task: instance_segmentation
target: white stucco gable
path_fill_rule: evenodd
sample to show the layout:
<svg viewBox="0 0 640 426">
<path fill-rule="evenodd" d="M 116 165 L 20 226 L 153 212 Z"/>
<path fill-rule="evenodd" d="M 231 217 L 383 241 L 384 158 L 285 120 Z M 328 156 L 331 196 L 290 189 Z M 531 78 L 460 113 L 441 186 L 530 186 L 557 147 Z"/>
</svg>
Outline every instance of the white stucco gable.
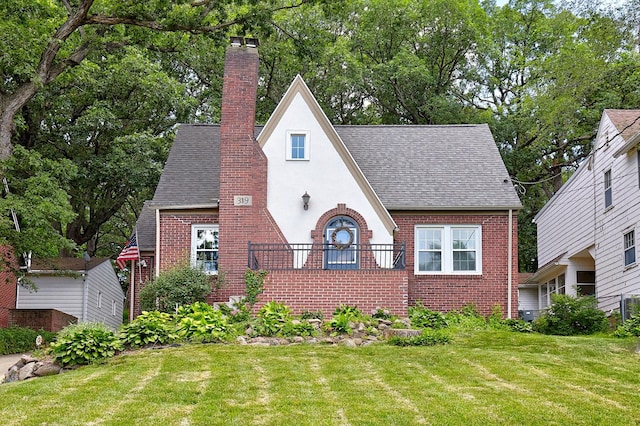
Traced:
<svg viewBox="0 0 640 426">
<path fill-rule="evenodd" d="M 369 229 L 373 231 L 371 243 L 393 243 L 393 235 L 396 225 L 308 88 L 299 74 L 294 80 L 257 139 L 268 160 L 267 205 L 268 209 L 289 242 L 311 242 L 310 230 L 314 229 L 320 216 L 341 204 L 358 212 L 366 221 Z M 302 159 L 290 159 L 290 143 L 292 135 L 304 135 L 304 155 Z M 306 192 L 311 196 L 307 211 L 303 209 L 302 195 Z"/>
</svg>

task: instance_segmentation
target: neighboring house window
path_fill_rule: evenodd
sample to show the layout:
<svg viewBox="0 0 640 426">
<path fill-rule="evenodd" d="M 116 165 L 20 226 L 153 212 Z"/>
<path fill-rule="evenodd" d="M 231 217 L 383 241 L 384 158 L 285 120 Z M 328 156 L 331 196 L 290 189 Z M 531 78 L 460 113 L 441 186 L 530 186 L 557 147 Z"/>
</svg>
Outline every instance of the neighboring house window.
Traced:
<svg viewBox="0 0 640 426">
<path fill-rule="evenodd" d="M 218 268 L 218 254 L 219 238 L 218 240 L 219 231 L 217 225 L 192 225 L 191 256 L 191 266 L 204 271 L 209 274 L 217 274 Z"/>
<path fill-rule="evenodd" d="M 286 155 L 286 160 L 309 160 L 309 136 L 308 132 L 287 132 Z"/>
<path fill-rule="evenodd" d="M 595 271 L 577 271 L 576 275 L 577 283 L 577 296 L 595 295 Z"/>
<path fill-rule="evenodd" d="M 557 279 L 557 293 L 562 295 L 566 294 L 566 291 L 565 286 L 566 288 L 565 281 L 565 274 L 561 274 Z"/>
<path fill-rule="evenodd" d="M 633 230 L 624 235 L 624 265 L 627 266 L 635 264 L 636 260 L 635 247 L 635 234 Z"/>
<path fill-rule="evenodd" d="M 604 188 L 605 204 L 605 208 L 611 207 L 612 203 L 612 187 L 611 170 L 609 170 L 604 173 Z"/>
<path fill-rule="evenodd" d="M 415 236 L 415 274 L 439 273 L 456 274 L 477 274 L 482 272 L 481 261 L 481 226 L 435 226 L 417 225 Z"/>
</svg>

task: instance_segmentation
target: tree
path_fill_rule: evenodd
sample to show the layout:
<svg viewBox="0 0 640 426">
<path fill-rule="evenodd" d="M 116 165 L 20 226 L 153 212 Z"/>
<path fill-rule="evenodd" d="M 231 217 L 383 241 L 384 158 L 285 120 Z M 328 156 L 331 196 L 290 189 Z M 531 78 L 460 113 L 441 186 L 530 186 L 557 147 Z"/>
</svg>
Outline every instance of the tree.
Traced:
<svg viewBox="0 0 640 426">
<path fill-rule="evenodd" d="M 69 224 L 53 219 L 52 228 L 78 245 L 86 245 L 91 255 L 97 250 L 101 227 L 119 211 L 127 222 L 132 220 L 130 210 L 140 211 L 141 200 L 148 197 L 156 183 L 171 140 L 171 128 L 179 121 L 186 121 L 199 114 L 207 118 L 215 115 L 215 107 L 210 108 L 208 87 L 197 80 L 198 69 L 205 61 L 194 62 L 188 56 L 196 51 L 194 46 L 219 52 L 227 31 L 233 28 L 242 33 L 252 28 L 268 26 L 271 14 L 282 8 L 294 8 L 305 2 L 287 4 L 276 0 L 250 1 L 241 0 L 213 1 L 158 0 L 143 2 L 116 0 L 98 2 L 91 0 L 53 2 L 49 1 L 19 0 L 1 4 L 0 70 L 0 161 L 8 160 L 16 144 L 36 150 L 52 160 L 70 159 L 78 170 L 64 190 L 69 194 L 71 211 L 76 215 Z M 22 195 L 17 182 L 9 181 L 14 198 Z M 185 89 L 196 97 L 184 96 Z"/>
</svg>

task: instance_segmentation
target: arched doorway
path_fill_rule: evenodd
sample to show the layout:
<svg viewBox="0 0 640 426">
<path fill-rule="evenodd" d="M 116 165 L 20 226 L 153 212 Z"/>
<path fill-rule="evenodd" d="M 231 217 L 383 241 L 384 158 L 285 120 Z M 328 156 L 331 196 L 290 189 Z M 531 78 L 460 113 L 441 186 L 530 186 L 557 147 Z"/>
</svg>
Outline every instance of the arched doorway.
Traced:
<svg viewBox="0 0 640 426">
<path fill-rule="evenodd" d="M 324 265 L 325 269 L 343 270 L 348 269 L 358 269 L 359 265 L 359 253 L 358 249 L 359 237 L 359 229 L 357 223 L 351 218 L 347 216 L 338 216 L 329 220 L 325 227 L 324 234 L 324 244 L 325 248 Z"/>
</svg>

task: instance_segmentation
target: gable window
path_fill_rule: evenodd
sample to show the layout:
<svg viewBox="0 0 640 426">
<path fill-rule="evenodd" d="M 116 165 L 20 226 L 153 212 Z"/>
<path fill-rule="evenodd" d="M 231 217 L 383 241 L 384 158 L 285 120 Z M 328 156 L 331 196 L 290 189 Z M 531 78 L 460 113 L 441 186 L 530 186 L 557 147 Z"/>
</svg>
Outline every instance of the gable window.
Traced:
<svg viewBox="0 0 640 426">
<path fill-rule="evenodd" d="M 481 226 L 458 226 L 448 225 L 436 226 L 418 225 L 415 229 L 415 274 L 441 273 L 450 274 L 478 274 L 482 272 L 481 261 Z"/>
<path fill-rule="evenodd" d="M 308 132 L 289 131 L 291 132 L 287 132 L 286 155 L 287 160 L 309 160 L 309 136 Z"/>
<path fill-rule="evenodd" d="M 219 234 L 218 225 L 192 225 L 191 246 L 191 266 L 202 271 L 209 274 L 217 274 L 218 270 L 218 249 L 219 243 L 218 236 Z"/>
<path fill-rule="evenodd" d="M 605 209 L 611 206 L 612 204 L 612 185 L 611 170 L 609 170 L 604 173 L 604 191 L 605 205 Z"/>
<path fill-rule="evenodd" d="M 624 235 L 624 265 L 629 266 L 635 264 L 636 260 L 635 247 L 635 232 L 632 230 Z"/>
</svg>

